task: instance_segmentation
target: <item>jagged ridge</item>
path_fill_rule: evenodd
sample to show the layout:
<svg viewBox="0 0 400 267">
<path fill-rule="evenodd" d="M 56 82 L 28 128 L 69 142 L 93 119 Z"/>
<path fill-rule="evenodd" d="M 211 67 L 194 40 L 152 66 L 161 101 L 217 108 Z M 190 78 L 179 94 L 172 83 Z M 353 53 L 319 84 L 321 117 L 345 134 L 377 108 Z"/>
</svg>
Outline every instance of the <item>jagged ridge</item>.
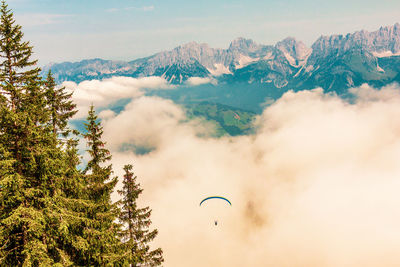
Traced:
<svg viewBox="0 0 400 267">
<path fill-rule="evenodd" d="M 272 84 L 277 88 L 288 88 L 299 89 L 320 86 L 327 90 L 340 90 L 366 82 L 379 85 L 398 80 L 399 74 L 397 67 L 400 53 L 400 23 L 392 26 L 381 27 L 378 31 L 370 32 L 362 30 L 351 34 L 343 35 L 322 36 L 315 41 L 311 48 L 291 37 L 284 39 L 273 46 L 258 44 L 251 39 L 239 38 L 233 40 L 227 49 L 210 48 L 208 44 L 192 42 L 177 47 L 170 51 L 161 52 L 149 57 L 139 59 L 129 62 L 104 60 L 100 59 L 86 60 L 75 63 L 64 63 L 48 65 L 43 68 L 45 73 L 50 67 L 58 82 L 69 80 L 78 82 L 89 79 L 100 79 L 115 76 L 125 76 L 134 77 L 157 76 L 163 77 L 171 83 L 182 84 L 191 77 L 212 77 L 220 82 L 229 83 L 265 83 Z"/>
</svg>

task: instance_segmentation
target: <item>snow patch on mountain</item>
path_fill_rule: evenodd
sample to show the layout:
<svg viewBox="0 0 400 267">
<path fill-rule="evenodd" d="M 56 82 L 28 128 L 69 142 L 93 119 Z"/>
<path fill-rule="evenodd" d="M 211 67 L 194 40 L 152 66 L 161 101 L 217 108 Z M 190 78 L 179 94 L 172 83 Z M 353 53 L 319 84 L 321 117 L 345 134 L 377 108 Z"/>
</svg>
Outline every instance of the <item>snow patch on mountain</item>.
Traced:
<svg viewBox="0 0 400 267">
<path fill-rule="evenodd" d="M 380 72 L 385 72 L 384 69 L 382 69 L 377 63 L 377 71 Z"/>
<path fill-rule="evenodd" d="M 240 69 L 250 64 L 259 60 L 259 58 L 253 58 L 248 56 L 242 55 L 240 55 L 239 59 L 236 65 L 235 66 L 236 69 Z"/>
<path fill-rule="evenodd" d="M 285 52 L 284 55 L 287 60 L 288 61 L 290 65 L 295 66 L 297 66 L 296 61 L 297 60 L 293 58 L 289 53 Z"/>
<path fill-rule="evenodd" d="M 400 54 L 400 52 L 394 53 L 391 51 L 382 51 L 380 52 L 372 52 L 372 53 L 375 57 L 380 58 L 395 56 L 399 56 Z"/>
<path fill-rule="evenodd" d="M 306 64 L 306 62 L 312 51 L 312 49 L 307 47 L 303 42 L 297 41 L 295 38 L 289 37 L 279 42 L 275 45 L 276 49 L 282 53 L 291 66 L 298 68 Z"/>
<path fill-rule="evenodd" d="M 88 70 L 87 75 L 92 76 L 96 76 L 99 74 L 97 72 L 93 71 L 89 71 Z"/>
<path fill-rule="evenodd" d="M 268 60 L 273 59 L 273 53 L 270 51 L 268 52 L 267 53 L 263 58 L 264 60 Z"/>
<path fill-rule="evenodd" d="M 314 70 L 314 66 L 312 65 L 308 65 L 305 69 L 306 72 L 312 72 L 310 71 Z"/>
<path fill-rule="evenodd" d="M 211 75 L 216 76 L 220 76 L 224 74 L 232 74 L 228 67 L 220 63 L 216 63 L 215 65 L 214 63 L 214 68 L 210 68 L 206 69 L 210 72 Z"/>
</svg>

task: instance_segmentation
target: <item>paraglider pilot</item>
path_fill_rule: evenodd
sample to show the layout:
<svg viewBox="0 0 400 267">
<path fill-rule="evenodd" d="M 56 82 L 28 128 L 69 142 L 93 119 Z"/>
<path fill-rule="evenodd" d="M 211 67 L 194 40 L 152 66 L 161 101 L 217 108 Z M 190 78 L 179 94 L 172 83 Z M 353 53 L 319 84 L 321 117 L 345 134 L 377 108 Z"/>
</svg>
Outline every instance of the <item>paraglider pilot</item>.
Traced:
<svg viewBox="0 0 400 267">
<path fill-rule="evenodd" d="M 200 207 L 202 204 L 202 203 L 210 199 L 220 199 L 226 201 L 228 203 L 229 203 L 230 206 L 232 206 L 231 202 L 227 199 L 223 197 L 219 196 L 212 196 L 208 197 L 204 199 L 200 202 Z M 214 222 L 215 226 L 217 226 L 218 222 L 216 219 Z"/>
</svg>

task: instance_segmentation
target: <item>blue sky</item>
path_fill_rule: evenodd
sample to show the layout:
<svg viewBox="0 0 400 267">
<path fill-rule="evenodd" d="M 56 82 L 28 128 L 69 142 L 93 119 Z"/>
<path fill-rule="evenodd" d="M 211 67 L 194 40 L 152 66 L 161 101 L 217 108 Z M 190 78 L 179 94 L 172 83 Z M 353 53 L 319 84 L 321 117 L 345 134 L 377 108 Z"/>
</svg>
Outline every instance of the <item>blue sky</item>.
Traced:
<svg viewBox="0 0 400 267">
<path fill-rule="evenodd" d="M 400 21 L 400 0 L 338 0 L 334 1 L 314 0 L 248 0 L 244 1 L 232 0 L 203 0 L 199 1 L 181 0 L 16 0 L 8 0 L 8 4 L 14 12 L 18 23 L 22 25 L 25 36 L 35 46 L 34 50 L 42 65 L 49 62 L 72 61 L 97 57 L 107 59 L 129 60 L 150 55 L 163 50 L 167 50 L 189 41 L 205 42 L 214 47 L 227 48 L 231 40 L 240 36 L 252 39 L 259 43 L 273 44 L 289 35 L 310 45 L 321 35 L 327 35 L 336 33 L 343 34 L 362 29 L 375 30 L 384 25 L 390 25 Z"/>
</svg>

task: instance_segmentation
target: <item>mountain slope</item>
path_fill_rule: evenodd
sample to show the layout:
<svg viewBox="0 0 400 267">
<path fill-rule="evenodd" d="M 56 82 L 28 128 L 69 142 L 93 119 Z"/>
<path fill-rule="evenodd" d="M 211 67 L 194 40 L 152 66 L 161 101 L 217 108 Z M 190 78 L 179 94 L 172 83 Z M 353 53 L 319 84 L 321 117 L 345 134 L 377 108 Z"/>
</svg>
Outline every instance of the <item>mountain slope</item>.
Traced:
<svg viewBox="0 0 400 267">
<path fill-rule="evenodd" d="M 198 103 L 193 103 L 185 105 L 187 114 L 189 119 L 196 117 L 199 117 L 203 118 L 209 122 L 213 122 L 216 127 L 216 136 L 231 135 L 231 136 L 242 135 L 248 133 L 253 130 L 252 127 L 253 127 L 252 123 L 255 116 L 255 113 L 241 109 L 225 105 L 215 103 L 203 102 Z"/>
<path fill-rule="evenodd" d="M 250 83 L 264 84 L 268 87 L 299 90 L 321 87 L 328 91 L 343 93 L 350 87 L 368 83 L 379 86 L 399 80 L 400 72 L 398 65 L 400 52 L 400 23 L 392 26 L 382 27 L 375 32 L 359 31 L 351 34 L 343 35 L 321 36 L 310 48 L 293 38 L 286 38 L 273 46 L 258 44 L 249 39 L 239 38 L 233 40 L 227 49 L 220 49 L 212 48 L 205 44 L 200 44 L 193 42 L 179 46 L 170 51 L 161 52 L 149 57 L 127 62 L 95 59 L 72 63 L 67 62 L 45 66 L 42 71 L 52 70 L 56 79 L 60 83 L 67 80 L 78 82 L 90 79 L 102 79 L 114 76 L 143 77 L 148 76 L 159 76 L 164 78 L 172 84 L 184 84 L 190 77 L 211 77 L 221 83 L 232 84 L 243 83 Z"/>
</svg>

